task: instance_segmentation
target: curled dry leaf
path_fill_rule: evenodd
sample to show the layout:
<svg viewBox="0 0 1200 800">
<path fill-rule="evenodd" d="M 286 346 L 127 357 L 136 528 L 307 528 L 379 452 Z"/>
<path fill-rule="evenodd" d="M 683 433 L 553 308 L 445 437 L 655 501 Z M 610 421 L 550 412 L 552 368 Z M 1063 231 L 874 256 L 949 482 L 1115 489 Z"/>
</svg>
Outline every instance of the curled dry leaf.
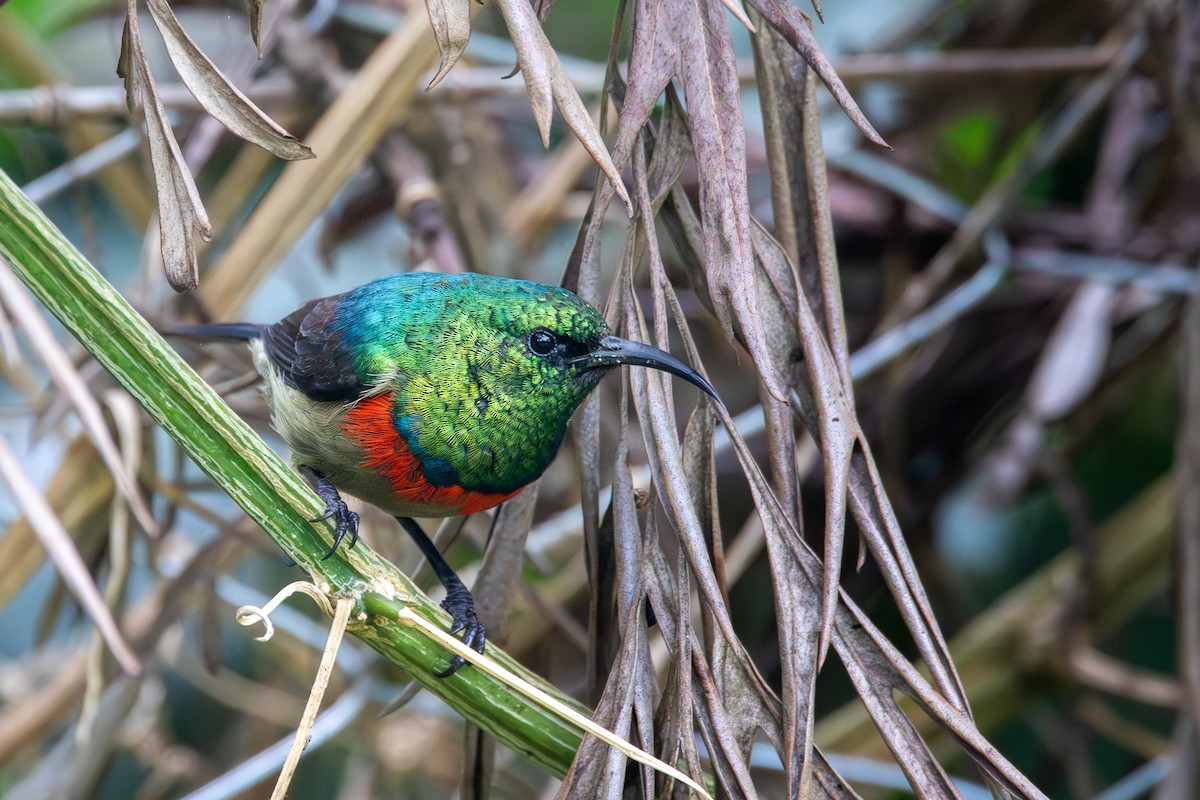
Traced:
<svg viewBox="0 0 1200 800">
<path fill-rule="evenodd" d="M 313 158 L 313 152 L 272 120 L 234 86 L 229 81 L 188 35 L 165 0 L 147 0 L 147 6 L 156 25 L 161 34 L 169 56 L 183 82 L 204 108 L 210 114 L 236 135 L 284 159 L 295 160 Z"/>
<path fill-rule="evenodd" d="M 517 52 L 518 65 L 525 81 L 531 104 L 544 144 L 548 147 L 553 105 L 557 105 L 564 121 L 595 160 L 632 214 L 632 207 L 626 187 L 596 125 L 549 42 L 528 0 L 496 0 Z"/>
<path fill-rule="evenodd" d="M 145 113 L 147 135 L 158 200 L 158 211 L 162 255 L 168 281 L 176 291 L 194 290 L 199 283 L 194 236 L 198 233 L 206 241 L 212 237 L 212 229 L 195 184 L 172 131 L 165 108 L 158 96 L 144 51 L 138 25 L 136 4 L 131 2 L 123 33 L 118 73 L 125 81 L 127 100 L 132 112 L 139 102 Z"/>
<path fill-rule="evenodd" d="M 469 39 L 471 18 L 470 7 L 471 0 L 425 0 L 427 10 L 441 56 L 441 60 L 436 73 L 425 90 L 430 90 L 440 82 L 455 64 L 464 50 Z"/>
</svg>

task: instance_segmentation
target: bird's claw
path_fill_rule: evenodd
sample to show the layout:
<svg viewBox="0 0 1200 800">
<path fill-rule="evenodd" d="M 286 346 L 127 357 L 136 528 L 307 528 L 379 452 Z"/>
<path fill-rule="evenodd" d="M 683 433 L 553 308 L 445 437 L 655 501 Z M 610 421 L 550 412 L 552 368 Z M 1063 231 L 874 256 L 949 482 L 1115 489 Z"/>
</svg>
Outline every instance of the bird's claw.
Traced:
<svg viewBox="0 0 1200 800">
<path fill-rule="evenodd" d="M 310 521 L 317 522 L 332 518 L 336 521 L 333 544 L 322 560 L 328 559 L 335 553 L 348 533 L 350 537 L 348 548 L 354 548 L 359 538 L 359 515 L 350 509 L 333 484 L 323 476 L 319 476 L 316 481 L 315 493 L 325 502 L 324 514 Z"/>
<path fill-rule="evenodd" d="M 486 629 L 477 616 L 473 600 L 469 592 L 464 587 L 462 591 L 450 591 L 440 605 L 451 615 L 453 623 L 449 631 L 452 635 L 462 632 L 462 640 L 465 645 L 482 654 L 485 648 L 486 638 Z M 440 678 L 446 678 L 454 674 L 467 662 L 462 656 L 454 655 L 446 669 L 434 674 Z"/>
<path fill-rule="evenodd" d="M 348 533 L 350 536 L 347 548 L 354 548 L 359 538 L 359 515 L 348 508 L 347 504 L 339 498 L 335 505 L 327 505 L 325 514 L 312 521 L 319 521 L 333 517 L 336 522 L 333 544 L 322 558 L 324 560 L 332 557 Z"/>
</svg>

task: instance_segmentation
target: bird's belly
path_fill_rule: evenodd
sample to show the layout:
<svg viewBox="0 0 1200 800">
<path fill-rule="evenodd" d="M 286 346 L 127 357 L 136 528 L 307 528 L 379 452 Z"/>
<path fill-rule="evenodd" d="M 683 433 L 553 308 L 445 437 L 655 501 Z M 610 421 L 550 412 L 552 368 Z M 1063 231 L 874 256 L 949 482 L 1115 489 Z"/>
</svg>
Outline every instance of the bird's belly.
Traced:
<svg viewBox="0 0 1200 800">
<path fill-rule="evenodd" d="M 393 515 L 423 517 L 450 516 L 471 513 L 493 507 L 516 494 L 518 490 L 508 493 L 479 492 L 460 486 L 434 486 L 426 480 L 423 468 L 395 427 L 392 416 L 393 398 L 388 394 L 373 395 L 351 404 L 315 401 L 285 383 L 274 369 L 266 369 L 266 374 L 272 409 L 272 423 L 292 450 L 295 463 L 308 466 L 326 476 L 341 491 L 357 497 Z"/>
<path fill-rule="evenodd" d="M 358 495 L 396 514 L 408 516 L 447 516 L 472 513 L 493 507 L 516 494 L 520 489 L 505 493 L 482 492 L 456 485 L 435 486 L 427 480 L 423 466 L 396 428 L 393 415 L 394 399 L 390 394 L 380 394 L 364 398 L 346 409 L 342 429 L 346 437 L 358 451 L 361 466 L 358 472 L 370 473 L 372 482 L 381 477 L 390 491 L 390 499 L 384 504 L 364 495 Z"/>
</svg>

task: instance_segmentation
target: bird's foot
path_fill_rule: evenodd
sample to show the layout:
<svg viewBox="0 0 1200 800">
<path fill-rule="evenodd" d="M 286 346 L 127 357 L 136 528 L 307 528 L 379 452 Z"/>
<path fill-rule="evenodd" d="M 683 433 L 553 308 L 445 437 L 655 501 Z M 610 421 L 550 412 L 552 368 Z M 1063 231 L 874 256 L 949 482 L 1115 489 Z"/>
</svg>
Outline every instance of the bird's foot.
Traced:
<svg viewBox="0 0 1200 800">
<path fill-rule="evenodd" d="M 350 537 L 348 548 L 353 548 L 359 539 L 359 515 L 350 509 L 332 482 L 323 475 L 309 467 L 301 467 L 302 473 L 314 481 L 314 491 L 325 504 L 324 514 L 310 521 L 317 522 L 332 518 L 335 522 L 334 542 L 328 552 L 323 556 L 322 561 L 329 558 L 335 553 L 348 533 Z"/>
<path fill-rule="evenodd" d="M 464 586 L 448 587 L 447 597 L 441 603 L 442 608 L 452 616 L 453 624 L 449 632 L 453 635 L 462 631 L 462 642 L 477 652 L 484 653 L 486 638 L 486 629 L 477 616 L 472 595 Z M 466 662 L 462 656 L 454 655 L 446 669 L 435 674 L 440 678 L 446 678 L 457 672 Z"/>
<path fill-rule="evenodd" d="M 397 516 L 397 520 L 417 545 L 446 589 L 446 597 L 440 605 L 452 616 L 453 624 L 449 632 L 453 635 L 461 631 L 464 644 L 480 653 L 484 652 L 486 630 L 477 615 L 472 595 L 438 550 L 436 546 L 414 519 Z M 441 678 L 449 677 L 459 670 L 466 662 L 461 656 L 454 655 L 447 669 L 434 674 Z"/>
</svg>

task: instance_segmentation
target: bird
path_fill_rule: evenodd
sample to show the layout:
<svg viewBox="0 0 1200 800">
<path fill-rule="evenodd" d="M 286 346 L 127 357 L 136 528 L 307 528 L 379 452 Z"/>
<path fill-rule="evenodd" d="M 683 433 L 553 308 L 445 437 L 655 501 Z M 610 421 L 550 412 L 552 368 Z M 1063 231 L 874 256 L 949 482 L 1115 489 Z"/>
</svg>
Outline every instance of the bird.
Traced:
<svg viewBox="0 0 1200 800">
<path fill-rule="evenodd" d="M 686 380 L 720 404 L 716 390 L 698 371 L 661 349 L 613 335 L 600 311 L 567 289 L 535 282 L 474 273 L 452 274 L 409 272 L 382 277 L 341 294 L 310 301 L 273 325 L 238 322 L 177 327 L 167 331 L 172 335 L 249 341 L 255 367 L 264 380 L 273 425 L 291 451 L 293 464 L 326 506 L 316 521 L 333 518 L 336 527 L 328 559 L 348 536 L 351 549 L 358 540 L 359 517 L 340 496 L 344 491 L 393 515 L 425 556 L 447 593 L 441 605 L 452 618 L 451 633 L 482 654 L 487 632 L 476 613 L 473 596 L 415 519 L 470 514 L 497 506 L 537 479 L 555 458 L 572 415 L 605 374 L 622 365 L 656 368 Z M 457 654 L 438 676 L 449 677 L 465 663 Z"/>
</svg>

